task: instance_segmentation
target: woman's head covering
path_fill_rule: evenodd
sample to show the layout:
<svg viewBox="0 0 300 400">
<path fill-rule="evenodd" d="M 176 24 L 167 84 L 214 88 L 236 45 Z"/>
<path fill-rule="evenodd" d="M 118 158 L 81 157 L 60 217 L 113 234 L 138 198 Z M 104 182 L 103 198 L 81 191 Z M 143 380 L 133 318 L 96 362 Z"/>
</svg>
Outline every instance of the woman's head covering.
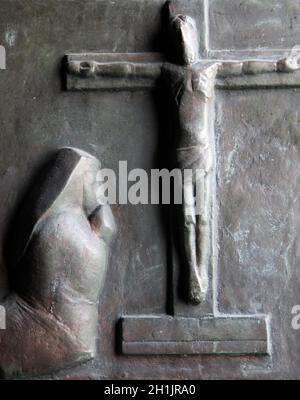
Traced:
<svg viewBox="0 0 300 400">
<path fill-rule="evenodd" d="M 69 147 L 65 147 L 58 151 L 51 167 L 46 173 L 41 187 L 34 189 L 39 191 L 35 197 L 34 216 L 36 222 L 51 208 L 62 198 L 70 204 L 80 205 L 84 210 L 88 210 L 85 203 L 88 200 L 86 194 L 82 193 L 81 199 L 76 189 L 80 188 L 84 191 L 83 187 L 86 180 L 89 180 L 91 185 L 95 182 L 97 173 L 100 169 L 100 162 L 93 156 L 79 149 Z M 98 205 L 94 204 L 93 208 L 90 212 Z"/>
<path fill-rule="evenodd" d="M 9 241 L 13 243 L 13 254 L 9 255 L 9 263 L 15 266 L 21 257 L 33 231 L 35 226 L 43 216 L 57 207 L 63 205 L 64 201 L 67 205 L 76 205 L 82 208 L 87 214 L 92 212 L 98 205 L 96 201 L 96 193 L 86 193 L 86 188 L 85 181 L 90 180 L 96 181 L 96 175 L 100 168 L 100 162 L 93 156 L 81 150 L 69 147 L 59 149 L 51 163 L 47 166 L 46 170 L 41 172 L 39 178 L 30 189 L 25 199 L 15 220 L 14 229 Z"/>
</svg>

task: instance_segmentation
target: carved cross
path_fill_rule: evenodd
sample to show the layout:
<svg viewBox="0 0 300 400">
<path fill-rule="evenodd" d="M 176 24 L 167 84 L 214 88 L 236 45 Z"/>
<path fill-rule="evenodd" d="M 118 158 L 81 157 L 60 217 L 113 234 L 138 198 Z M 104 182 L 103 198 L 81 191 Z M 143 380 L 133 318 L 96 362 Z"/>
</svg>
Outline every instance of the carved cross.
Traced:
<svg viewBox="0 0 300 400">
<path fill-rule="evenodd" d="M 268 59 L 243 60 L 239 59 L 199 59 L 198 33 L 195 22 L 190 16 L 178 14 L 170 1 L 168 5 L 169 13 L 169 50 L 167 57 L 156 53 L 124 54 L 85 53 L 83 54 L 67 54 L 67 90 L 139 90 L 150 89 L 162 84 L 166 87 L 173 100 L 173 114 L 177 116 L 178 124 L 176 135 L 176 159 L 180 169 L 192 168 L 193 176 L 183 187 L 183 204 L 181 210 L 182 223 L 181 236 L 184 251 L 181 263 L 188 276 L 188 295 L 186 300 L 189 305 L 179 307 L 178 315 L 174 317 L 136 316 L 123 318 L 122 327 L 122 353 L 132 354 L 267 354 L 269 350 L 267 316 L 236 316 L 220 315 L 217 310 L 214 289 L 209 278 L 213 270 L 215 242 L 213 243 L 215 224 L 215 161 L 213 116 L 215 88 L 229 90 L 235 89 L 285 87 L 300 87 L 300 79 L 299 66 L 299 55 L 297 51 L 293 52 L 286 58 L 276 58 L 271 54 Z M 196 173 L 202 171 L 203 200 L 198 211 L 189 200 L 193 195 L 198 179 Z"/>
</svg>

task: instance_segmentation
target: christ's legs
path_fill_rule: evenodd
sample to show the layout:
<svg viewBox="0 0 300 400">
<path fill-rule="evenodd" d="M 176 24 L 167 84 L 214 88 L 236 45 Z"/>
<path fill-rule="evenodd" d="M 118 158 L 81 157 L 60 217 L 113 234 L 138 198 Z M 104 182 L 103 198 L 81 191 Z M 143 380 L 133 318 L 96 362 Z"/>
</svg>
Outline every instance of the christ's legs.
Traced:
<svg viewBox="0 0 300 400">
<path fill-rule="evenodd" d="M 184 222 L 183 227 L 184 258 L 185 266 L 188 270 L 189 294 L 189 300 L 194 303 L 199 294 L 199 279 L 197 271 L 197 253 L 195 244 L 196 242 L 196 219 L 194 203 L 194 187 L 192 179 L 193 177 L 191 176 L 185 179 L 183 190 L 183 204 L 182 209 Z"/>
<path fill-rule="evenodd" d="M 210 249 L 210 226 L 209 221 L 211 201 L 211 186 L 210 177 L 208 173 L 202 175 L 200 179 L 201 184 L 199 184 L 199 180 L 196 180 L 196 238 L 197 257 L 197 261 L 198 271 L 200 278 L 202 292 L 206 294 L 208 287 L 208 268 Z M 197 202 L 200 201 L 199 206 Z M 199 191 L 201 193 L 197 193 Z"/>
<path fill-rule="evenodd" d="M 210 199 L 210 177 L 208 173 L 204 174 L 201 169 L 194 169 L 192 170 L 186 170 L 184 174 L 183 199 L 182 211 L 183 221 L 183 226 L 184 262 L 185 266 L 188 270 L 189 294 L 189 301 L 194 304 L 199 304 L 204 300 L 208 287 L 208 262 L 210 247 L 210 228 L 209 221 Z"/>
</svg>

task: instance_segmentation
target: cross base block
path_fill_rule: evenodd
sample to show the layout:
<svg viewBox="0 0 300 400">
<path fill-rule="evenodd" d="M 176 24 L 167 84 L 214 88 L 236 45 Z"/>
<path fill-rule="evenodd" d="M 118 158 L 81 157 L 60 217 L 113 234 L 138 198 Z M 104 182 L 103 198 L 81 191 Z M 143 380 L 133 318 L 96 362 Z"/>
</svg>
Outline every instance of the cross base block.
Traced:
<svg viewBox="0 0 300 400">
<path fill-rule="evenodd" d="M 193 318 L 157 316 L 129 316 L 122 318 L 121 324 L 122 328 L 122 353 L 128 355 L 240 355 L 269 355 L 267 318 L 264 316 L 232 316 Z"/>
</svg>

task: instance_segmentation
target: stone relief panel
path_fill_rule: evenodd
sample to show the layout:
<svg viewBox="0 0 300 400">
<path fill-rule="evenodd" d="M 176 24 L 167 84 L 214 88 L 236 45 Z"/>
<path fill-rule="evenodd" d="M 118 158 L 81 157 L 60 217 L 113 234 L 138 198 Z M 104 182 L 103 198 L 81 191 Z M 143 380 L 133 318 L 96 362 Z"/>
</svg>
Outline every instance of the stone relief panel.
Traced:
<svg viewBox="0 0 300 400">
<path fill-rule="evenodd" d="M 72 147 L 60 151 L 72 171 L 72 159 L 80 160 L 66 183 L 45 180 L 45 185 L 39 188 L 43 207 L 47 207 L 48 187 L 64 186 L 53 206 L 49 203 L 45 218 L 40 216 L 38 204 L 24 243 L 12 256 L 11 265 L 27 264 L 25 268 L 9 270 L 10 293 L 3 277 L 0 283 L 4 296 L 8 293 L 8 326 L 28 327 L 35 335 L 15 338 L 0 331 L 0 343 L 7 349 L 0 357 L 1 374 L 36 374 L 63 369 L 56 376 L 68 376 L 63 367 L 71 366 L 77 374 L 95 378 L 146 377 L 251 377 L 289 375 L 299 368 L 296 357 L 298 346 L 296 331 L 287 338 L 286 330 L 290 323 L 290 311 L 297 296 L 297 245 L 298 241 L 297 168 L 291 172 L 298 163 L 297 116 L 298 89 L 300 85 L 298 45 L 300 38 L 296 22 L 300 11 L 296 1 L 257 1 L 217 1 L 173 1 L 166 6 L 164 1 L 124 1 L 121 17 L 116 2 L 73 1 L 74 15 L 69 17 L 67 3 L 52 1 L 47 6 L 32 0 L 32 7 L 18 1 L 14 18 L 10 12 L 11 1 L 6 0 L 0 23 L 7 16 L 11 26 L 2 36 L 10 47 L 8 63 L 17 65 L 16 71 L 2 71 L 7 77 L 0 85 L 5 94 L 18 87 L 18 96 L 12 102 L 7 94 L 0 108 L 0 117 L 6 127 L 2 140 L 6 147 L 0 165 L 3 204 L 0 214 L 0 238 L 4 238 L 12 207 L 21 196 L 28 169 L 37 169 L 38 157 L 58 147 L 67 145 L 79 147 L 95 154 L 115 170 L 120 159 L 128 159 L 128 168 L 166 167 L 165 154 L 172 155 L 180 169 L 201 167 L 204 172 L 202 217 L 181 207 L 177 233 L 167 217 L 169 210 L 145 206 L 114 207 L 118 230 L 110 267 L 106 272 L 107 254 L 104 250 L 91 265 L 96 277 L 80 295 L 59 282 L 74 282 L 71 272 L 61 268 L 70 256 L 69 266 L 83 267 L 82 251 L 75 261 L 69 251 L 75 240 L 74 253 L 80 249 L 81 241 L 61 230 L 69 246 L 58 251 L 63 261 L 56 260 L 44 235 L 51 234 L 47 221 L 57 228 L 66 204 L 72 208 L 83 184 L 85 194 L 90 193 L 80 172 L 85 170 L 85 159 L 96 161 L 93 157 Z M 109 208 L 97 208 L 88 194 L 80 205 L 88 236 L 95 233 L 101 243 L 112 241 L 113 218 Z M 34 336 L 46 338 L 50 348 L 62 349 L 52 357 L 45 351 L 42 356 L 39 340 L 33 347 L 32 358 L 16 355 L 12 349 L 14 340 L 21 352 Z M 67 302 L 75 299 L 80 310 L 87 297 L 92 309 L 84 313 L 90 323 L 78 328 Z M 51 39 L 46 31 L 47 21 L 57 21 Z M 45 277 L 39 266 L 43 264 L 57 266 Z M 184 193 L 188 198 L 195 188 L 194 175 Z M 75 286 L 84 289 L 81 279 L 89 277 L 81 273 Z M 1 255 L 1 269 L 5 271 L 5 254 Z M 36 60 L 35 71 L 29 66 L 33 56 Z M 181 244 L 183 257 L 179 257 L 177 238 Z M 74 225 L 84 230 L 76 215 Z M 81 362 L 92 359 L 94 363 L 81 366 Z M 99 322 L 97 300 L 101 294 Z M 168 9 L 167 22 L 161 8 Z M 43 322 L 35 328 L 34 318 Z M 34 40 L 27 43 L 28 31 Z M 18 22 L 21 27 L 18 32 L 13 28 Z M 169 355 L 189 355 L 188 359 Z"/>
</svg>

